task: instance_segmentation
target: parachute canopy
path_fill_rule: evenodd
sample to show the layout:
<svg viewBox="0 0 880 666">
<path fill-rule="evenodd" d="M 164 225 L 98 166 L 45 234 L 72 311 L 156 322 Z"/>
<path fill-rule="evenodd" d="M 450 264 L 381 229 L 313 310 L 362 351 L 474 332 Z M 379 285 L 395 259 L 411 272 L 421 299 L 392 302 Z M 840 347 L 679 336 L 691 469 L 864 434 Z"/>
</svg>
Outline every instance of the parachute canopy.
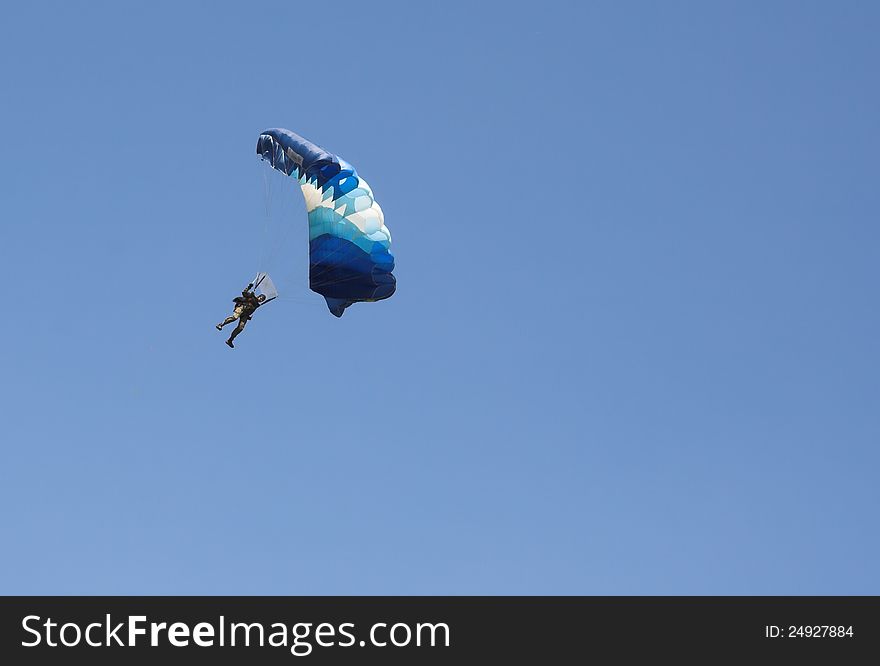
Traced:
<svg viewBox="0 0 880 666">
<path fill-rule="evenodd" d="M 384 223 L 384 216 L 369 187 L 352 166 L 340 158 L 286 129 L 268 129 L 259 136 L 256 153 L 273 168 L 297 180 L 304 196 L 309 223 L 309 273 L 310 289 L 325 297 L 331 313 L 340 318 L 346 308 L 356 302 L 377 301 L 390 297 L 395 292 L 394 260 L 390 251 L 391 235 Z"/>
<path fill-rule="evenodd" d="M 273 300 L 278 297 L 278 292 L 271 278 L 264 272 L 260 272 L 255 277 L 253 281 L 254 287 L 254 291 L 258 296 L 261 295 L 265 296 L 265 302 Z"/>
</svg>

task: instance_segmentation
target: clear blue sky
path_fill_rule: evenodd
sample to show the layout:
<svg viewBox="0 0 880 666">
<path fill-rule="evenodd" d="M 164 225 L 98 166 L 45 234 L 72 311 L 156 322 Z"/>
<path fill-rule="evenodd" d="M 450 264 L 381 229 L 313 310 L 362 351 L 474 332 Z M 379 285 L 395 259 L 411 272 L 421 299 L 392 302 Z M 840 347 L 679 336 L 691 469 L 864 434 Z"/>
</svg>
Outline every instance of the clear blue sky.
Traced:
<svg viewBox="0 0 880 666">
<path fill-rule="evenodd" d="M 0 16 L 0 262 L 6 294 L 3 339 L 0 592 L 52 594 L 880 594 L 880 378 L 879 7 L 873 2 L 447 2 L 429 10 L 420 3 L 5 3 Z M 308 303 L 280 302 L 259 312 L 232 351 L 213 327 L 258 266 L 263 218 L 255 143 L 261 129 L 287 127 L 351 161 L 372 186 L 393 235 L 398 291 L 389 301 L 354 306 L 337 321 L 314 293 Z M 305 207 L 296 199 L 290 221 L 306 245 Z"/>
</svg>

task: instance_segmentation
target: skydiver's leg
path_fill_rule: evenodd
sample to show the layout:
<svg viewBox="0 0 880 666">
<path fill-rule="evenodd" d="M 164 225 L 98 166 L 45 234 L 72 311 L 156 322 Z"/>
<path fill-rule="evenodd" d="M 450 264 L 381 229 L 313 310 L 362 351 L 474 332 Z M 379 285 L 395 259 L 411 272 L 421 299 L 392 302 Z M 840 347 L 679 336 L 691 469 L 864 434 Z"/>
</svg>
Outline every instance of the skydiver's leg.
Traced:
<svg viewBox="0 0 880 666">
<path fill-rule="evenodd" d="M 247 318 L 241 317 L 238 324 L 228 339 L 227 343 L 231 346 L 234 339 L 241 333 L 245 326 L 247 322 Z"/>
<path fill-rule="evenodd" d="M 225 326 L 231 323 L 240 318 L 243 310 L 241 306 L 237 306 L 234 310 L 232 315 L 228 317 L 222 322 L 216 325 L 217 330 L 221 330 Z"/>
<path fill-rule="evenodd" d="M 237 317 L 235 316 L 229 316 L 222 322 L 216 325 L 216 329 L 220 330 L 225 326 L 235 321 Z"/>
</svg>

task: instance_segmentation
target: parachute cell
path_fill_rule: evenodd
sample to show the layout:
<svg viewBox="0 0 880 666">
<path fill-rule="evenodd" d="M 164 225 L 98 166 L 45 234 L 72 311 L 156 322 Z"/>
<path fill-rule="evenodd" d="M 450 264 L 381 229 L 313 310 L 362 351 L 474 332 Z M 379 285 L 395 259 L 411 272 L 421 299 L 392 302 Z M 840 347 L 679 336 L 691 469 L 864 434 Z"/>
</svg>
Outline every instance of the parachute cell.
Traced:
<svg viewBox="0 0 880 666">
<path fill-rule="evenodd" d="M 286 129 L 269 129 L 260 134 L 257 145 L 256 153 L 272 167 L 297 181 L 305 199 L 309 223 L 309 280 L 311 289 L 325 298 L 331 313 L 340 318 L 346 308 L 356 302 L 377 301 L 390 297 L 395 292 L 394 260 L 390 251 L 391 235 L 384 223 L 384 216 L 368 185 L 346 161 Z"/>
</svg>

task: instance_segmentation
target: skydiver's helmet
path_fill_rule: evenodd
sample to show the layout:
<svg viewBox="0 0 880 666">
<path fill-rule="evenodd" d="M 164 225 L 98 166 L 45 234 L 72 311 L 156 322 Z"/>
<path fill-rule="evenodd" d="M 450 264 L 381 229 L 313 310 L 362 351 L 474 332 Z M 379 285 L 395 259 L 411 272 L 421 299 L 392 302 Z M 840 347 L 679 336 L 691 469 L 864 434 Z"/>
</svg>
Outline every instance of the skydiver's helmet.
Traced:
<svg viewBox="0 0 880 666">
<path fill-rule="evenodd" d="M 257 296 L 257 300 L 261 303 L 265 301 L 266 297 L 264 294 L 261 294 Z"/>
</svg>

